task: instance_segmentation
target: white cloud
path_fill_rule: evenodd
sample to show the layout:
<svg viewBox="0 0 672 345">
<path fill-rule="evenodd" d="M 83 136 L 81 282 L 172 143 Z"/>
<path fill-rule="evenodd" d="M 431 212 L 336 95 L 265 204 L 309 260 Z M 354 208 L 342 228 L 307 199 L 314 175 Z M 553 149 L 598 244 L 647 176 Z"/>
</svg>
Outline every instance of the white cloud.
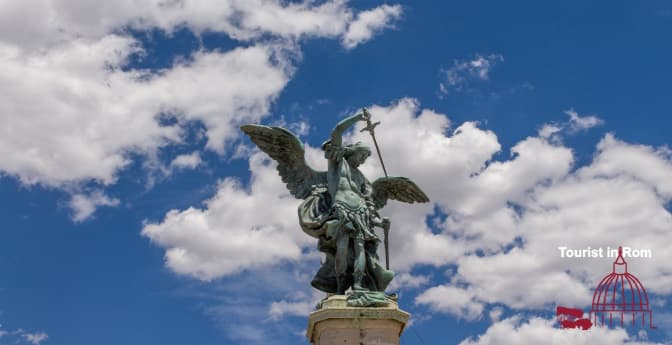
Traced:
<svg viewBox="0 0 672 345">
<path fill-rule="evenodd" d="M 115 198 L 111 198 L 103 193 L 102 191 L 97 190 L 91 193 L 78 193 L 72 195 L 68 205 L 73 211 L 72 219 L 76 222 L 81 222 L 91 217 L 96 209 L 101 206 L 118 206 L 120 201 Z"/>
<path fill-rule="evenodd" d="M 106 184 L 115 183 L 117 172 L 129 163 L 128 153 L 154 154 L 158 148 L 182 140 L 180 125 L 161 126 L 157 118 L 159 113 L 171 113 L 183 121 L 201 120 L 207 127 L 208 148 L 223 152 L 226 143 L 237 136 L 237 125 L 242 121 L 257 121 L 266 114 L 271 102 L 286 83 L 291 73 L 274 46 L 256 46 L 235 49 L 226 53 L 197 51 L 192 62 L 179 64 L 157 75 L 148 76 L 136 71 L 118 70 L 137 43 L 130 38 L 111 35 L 93 43 L 78 41 L 69 43 L 37 56 L 25 55 L 0 46 L 0 54 L 5 53 L 5 58 L 0 65 L 0 83 L 7 91 L 0 96 L 0 119 L 1 123 L 0 152 L 4 158 L 0 166 L 6 173 L 16 176 L 25 184 L 42 184 L 53 186 L 88 180 Z"/>
<path fill-rule="evenodd" d="M 298 122 L 289 124 L 288 129 L 294 133 L 299 137 L 307 136 L 311 129 L 309 123 L 305 121 L 300 121 Z"/>
<path fill-rule="evenodd" d="M 499 307 L 495 307 L 490 310 L 489 315 L 490 318 L 493 323 L 499 321 L 504 312 L 503 308 Z"/>
<path fill-rule="evenodd" d="M 562 130 L 562 127 L 557 125 L 551 124 L 545 124 L 538 132 L 539 137 L 546 139 L 551 139 L 551 138 Z"/>
<path fill-rule="evenodd" d="M 348 49 L 352 49 L 358 45 L 371 39 L 375 33 L 385 28 L 391 27 L 391 22 L 399 18 L 402 13 L 402 9 L 400 5 L 394 5 L 392 6 L 385 4 L 374 9 L 358 13 L 356 19 L 349 24 L 347 31 L 343 36 L 342 41 L 343 46 Z"/>
<path fill-rule="evenodd" d="M 441 234 L 434 234 L 425 224 L 426 217 L 434 212 L 434 205 L 403 205 L 392 201 L 382 213 L 392 216 L 391 245 L 391 261 L 395 269 L 405 270 L 419 263 L 441 265 L 454 262 L 467 251 L 483 248 L 494 250 L 510 242 L 519 234 L 516 225 L 516 212 L 506 208 L 508 202 L 523 199 L 526 192 L 539 184 L 557 179 L 567 172 L 573 159 L 570 150 L 552 145 L 538 138 L 527 138 L 513 147 L 510 160 L 499 162 L 491 162 L 492 156 L 501 149 L 494 132 L 479 129 L 476 123 L 466 122 L 450 132 L 448 117 L 429 110 L 420 111 L 417 103 L 408 98 L 388 107 L 372 106 L 369 110 L 376 120 L 382 121 L 376 133 L 390 175 L 411 177 L 441 209 L 452 214 L 445 223 L 446 231 Z M 377 159 L 369 159 L 362 168 L 370 180 L 381 175 L 382 169 Z M 371 141 L 367 134 L 358 132 L 358 127 L 352 140 Z M 467 241 L 477 236 L 480 241 Z M 496 227 L 499 231 L 490 231 Z"/>
<path fill-rule="evenodd" d="M 572 159 L 569 150 L 553 146 L 532 137 L 512 148 L 513 161 L 486 164 L 500 148 L 494 133 L 479 129 L 475 123 L 468 122 L 455 129 L 449 137 L 444 134 L 450 123 L 445 116 L 429 110 L 419 111 L 417 103 L 409 98 L 388 107 L 373 106 L 369 108 L 374 117 L 383 121 L 377 133 L 384 157 L 397 157 L 386 162 L 391 175 L 411 177 L 426 191 L 432 200 L 446 209 L 460 211 L 456 218 L 451 220 L 455 228 L 468 223 L 469 228 L 456 230 L 487 238 L 493 249 L 508 242 L 518 233 L 514 226 L 515 213 L 501 208 L 506 206 L 508 196 L 519 198 L 538 183 L 556 178 L 568 169 Z M 402 205 L 392 201 L 383 212 L 394 216 L 391 237 L 391 262 L 394 269 L 404 271 L 419 263 L 438 265 L 453 262 L 469 249 L 464 239 L 455 240 L 447 234 L 434 234 L 425 223 L 425 218 L 434 211 L 433 205 Z M 299 201 L 281 197 L 287 193 L 273 168 L 259 164 L 256 155 L 250 161 L 253 173 L 252 184 L 248 193 L 243 193 L 243 186 L 235 186 L 226 179 L 214 200 L 231 203 L 238 197 L 249 201 L 250 212 L 258 212 L 255 207 L 268 204 L 281 205 L 275 208 L 290 210 L 253 218 L 264 219 L 264 224 L 282 224 L 288 233 L 296 234 L 297 220 L 285 215 L 294 213 Z M 170 224 L 188 213 L 193 213 L 207 217 L 230 213 L 229 208 L 219 207 L 219 203 L 210 201 L 209 205 L 217 206 L 217 210 L 202 210 L 172 211 L 162 225 L 156 225 L 154 231 L 158 234 Z M 362 169 L 371 180 L 383 174 L 379 162 L 370 158 Z M 308 148 L 308 160 L 315 166 L 325 164 L 320 151 Z M 246 220 L 236 217 L 242 233 L 259 226 L 253 219 Z M 300 234 L 288 248 L 296 248 L 313 241 Z M 487 232 L 494 223 L 500 225 L 506 222 L 511 224 L 507 232 Z M 355 130 L 355 136 L 346 138 L 350 141 L 359 140 L 369 142 L 370 138 Z M 164 246 L 185 249 L 179 242 L 171 243 L 158 241 Z M 157 240 L 146 228 L 144 233 Z M 212 260 L 227 261 L 204 255 Z M 293 253 L 284 257 L 296 259 Z M 402 142 L 397 138 L 409 138 Z M 230 273 L 236 270 L 223 270 Z"/>
<path fill-rule="evenodd" d="M 271 264 L 277 260 L 286 259 L 299 260 L 302 247 L 315 245 L 316 241 L 299 231 L 298 221 L 295 215 L 299 201 L 289 195 L 272 165 L 261 164 L 261 158 L 267 155 L 259 153 L 251 156 L 252 185 L 248 188 L 237 185 L 231 180 L 226 180 L 220 185 L 220 190 L 204 210 L 190 209 L 184 211 L 172 210 L 162 223 L 147 225 L 142 233 L 167 250 L 167 265 L 179 273 L 194 275 L 202 279 L 210 279 L 235 272 L 245 268 Z M 414 262 L 440 264 L 460 255 L 462 251 L 445 249 L 454 246 L 446 237 L 432 234 L 424 223 L 425 214 L 432 209 L 431 205 L 416 206 L 400 208 L 395 214 L 391 235 L 392 255 L 391 262 L 395 269 L 407 267 Z M 433 146 L 440 148 L 452 156 L 461 156 L 466 161 L 472 160 L 474 156 L 467 151 L 477 152 L 482 146 L 494 150 L 491 134 L 480 131 L 472 124 L 466 124 L 453 139 L 442 140 L 432 133 L 448 126 L 447 118 L 430 111 L 424 111 L 409 135 L 420 140 L 412 146 L 399 143 L 394 144 L 394 150 L 407 150 L 407 154 L 423 159 L 415 154 Z M 395 137 L 404 132 L 413 121 L 417 105 L 412 100 L 404 100 L 388 109 L 371 107 L 371 112 L 389 111 L 390 130 L 381 131 L 381 144 L 398 142 Z M 307 147 L 307 159 L 314 167 L 324 169 L 326 164 L 321 151 Z M 381 175 L 374 163 L 369 162 L 365 171 L 370 178 Z M 418 163 L 417 170 L 422 170 L 422 164 L 436 164 L 440 169 L 445 161 L 436 161 L 427 156 L 424 161 Z M 441 178 L 423 170 L 423 174 L 441 182 Z M 235 246 L 238 251 L 245 251 L 234 255 L 230 246 Z M 392 162 L 390 168 L 397 168 L 401 162 Z M 269 229 L 267 234 L 252 229 Z M 383 150 L 390 150 L 393 146 L 387 145 Z M 417 180 L 417 176 L 406 174 Z M 265 205 L 275 205 L 271 209 Z M 411 232 L 405 229 L 418 229 Z M 230 241 L 230 236 L 237 240 Z"/>
<path fill-rule="evenodd" d="M 262 267 L 244 271 L 238 274 L 205 284 L 190 284 L 188 295 L 196 298 L 200 307 L 209 318 L 224 329 L 228 338 L 247 344 L 267 344 L 269 339 L 285 338 L 289 334 L 296 334 L 298 342 L 306 338 L 304 325 L 295 323 L 298 312 L 305 318 L 306 312 L 315 306 L 319 299 L 323 298 L 325 294 L 311 288 L 309 283 L 312 278 L 312 272 L 306 274 L 306 269 L 319 263 L 319 258 L 310 257 L 292 265 L 279 265 Z M 247 334 L 243 330 L 253 330 L 252 334 Z"/>
<path fill-rule="evenodd" d="M 507 254 L 499 254 L 486 257 L 468 256 L 458 260 L 459 266 L 456 281 L 470 285 L 466 290 L 473 294 L 479 300 L 489 303 L 501 303 L 517 309 L 536 308 L 543 309 L 549 304 L 555 302 L 583 306 L 590 297 L 588 287 L 564 273 L 564 271 L 546 264 L 546 260 L 540 258 L 536 255 L 531 255 L 521 251 L 516 248 Z M 550 256 L 556 253 L 545 253 Z"/>
<path fill-rule="evenodd" d="M 314 310 L 319 301 L 325 297 L 325 293 L 311 288 L 312 294 L 308 294 L 298 293 L 293 299 L 276 301 L 272 302 L 269 307 L 268 314 L 271 320 L 278 320 L 287 316 L 293 316 L 304 317 Z"/>
<path fill-rule="evenodd" d="M 590 305 L 593 289 L 604 275 L 610 273 L 612 258 L 590 259 L 562 259 L 557 248 L 562 245 L 577 249 L 607 247 L 615 248 L 620 245 L 652 250 L 655 256 L 650 259 L 629 259 L 629 270 L 641 280 L 649 293 L 669 295 L 672 272 L 667 264 L 672 257 L 662 243 L 672 242 L 672 236 L 668 230 L 672 224 L 672 217 L 665 206 L 671 199 L 669 180 L 672 166 L 665 150 L 625 143 L 608 134 L 598 145 L 598 153 L 592 163 L 573 172 L 563 171 L 559 179 L 536 185 L 533 191 L 517 199 L 507 194 L 507 199 L 515 201 L 520 209 L 520 214 L 512 211 L 512 207 L 501 205 L 498 213 L 510 211 L 509 223 L 502 221 L 492 223 L 489 232 L 503 234 L 497 243 L 515 243 L 515 237 L 520 237 L 520 244 L 509 252 L 495 251 L 484 257 L 471 255 L 459 258 L 456 263 L 458 268 L 454 281 L 465 287 L 465 292 L 472 293 L 478 301 L 495 304 L 504 304 L 515 309 L 545 309 L 554 303 L 582 307 Z M 487 235 L 469 243 L 471 248 L 494 248 L 486 242 Z M 465 223 L 464 228 L 470 229 L 484 218 L 480 216 Z M 495 193 L 495 188 L 480 193 Z M 501 229 L 518 229 L 509 233 Z"/>
<path fill-rule="evenodd" d="M 91 181 L 104 185 L 115 184 L 118 172 L 130 163 L 129 153 L 153 158 L 160 148 L 183 140 L 180 125 L 188 121 L 202 121 L 207 128 L 208 148 L 223 153 L 226 143 L 237 136 L 237 125 L 243 121 L 257 121 L 266 114 L 272 101 L 288 80 L 291 72 L 276 53 L 276 47 L 256 46 L 235 49 L 228 52 L 196 52 L 192 62 L 179 64 L 157 75 L 148 76 L 136 71 L 119 70 L 130 52 L 137 49 L 135 40 L 111 34 L 96 42 L 72 41 L 37 55 L 26 55 L 20 51 L 0 45 L 0 55 L 4 54 L 0 69 L 0 83 L 7 91 L 0 95 L 0 153 L 3 157 L 0 168 L 5 173 L 16 177 L 24 184 L 38 184 L 70 190 L 75 186 Z M 87 208 L 108 203 L 85 203 L 86 209 L 76 208 L 74 220 L 85 220 L 95 210 Z M 171 113 L 179 118 L 178 124 L 163 127 L 156 116 L 161 113 Z M 72 205 L 77 207 L 78 197 L 73 197 Z"/>
<path fill-rule="evenodd" d="M 178 273 L 193 276 L 203 280 L 207 280 L 239 272 L 244 269 L 270 265 L 283 260 L 295 260 L 301 258 L 301 249 L 308 245 L 314 246 L 312 239 L 300 231 L 296 210 L 300 201 L 291 196 L 278 176 L 275 166 L 265 154 L 257 151 L 250 159 L 250 169 L 253 173 L 250 187 L 241 186 L 239 182 L 232 178 L 226 178 L 220 183 L 217 194 L 205 203 L 205 208 L 201 209 L 191 207 L 183 211 L 173 210 L 168 213 L 162 222 L 146 224 L 141 232 L 159 246 L 166 248 L 166 265 Z"/>
<path fill-rule="evenodd" d="M 284 301 L 272 302 L 269 311 L 269 315 L 273 318 L 279 318 L 285 315 L 289 315 L 304 316 L 308 314 L 315 309 L 315 304 L 310 301 L 290 302 L 282 300 Z"/>
<path fill-rule="evenodd" d="M 563 134 L 573 135 L 604 124 L 604 120 L 601 119 L 594 115 L 584 116 L 580 116 L 575 110 L 571 109 L 563 112 L 570 117 L 566 122 L 558 123 L 552 123 L 544 124 L 538 132 L 538 136 L 559 145 L 562 144 Z"/>
<path fill-rule="evenodd" d="M 422 275 L 414 275 L 410 273 L 406 272 L 401 272 L 398 274 L 396 274 L 393 280 L 388 287 L 388 291 L 396 291 L 402 289 L 416 289 L 425 285 L 430 282 L 430 277 Z"/>
<path fill-rule="evenodd" d="M 423 292 L 415 298 L 415 303 L 421 305 L 426 305 L 435 311 L 447 313 L 467 320 L 474 320 L 480 318 L 484 307 L 484 304 L 476 300 L 474 294 L 467 290 L 445 285 L 433 287 Z"/>
<path fill-rule="evenodd" d="M 569 128 L 570 132 L 577 132 L 586 130 L 591 128 L 597 126 L 604 124 L 603 120 L 594 115 L 580 116 L 573 108 L 564 112 L 570 117 L 569 122 Z"/>
<path fill-rule="evenodd" d="M 497 63 L 503 61 L 503 56 L 498 54 L 494 54 L 483 56 L 477 53 L 474 58 L 470 60 L 455 60 L 450 68 L 441 70 L 442 80 L 439 85 L 441 94 L 445 95 L 453 91 L 463 91 L 469 81 L 478 80 L 488 80 L 491 71 Z"/>
<path fill-rule="evenodd" d="M 494 133 L 480 129 L 473 123 L 466 123 L 455 129 L 450 137 L 444 134 L 450 123 L 446 117 L 429 110 L 419 111 L 417 102 L 405 99 L 389 107 L 372 106 L 370 110 L 374 117 L 383 121 L 377 135 L 385 157 L 398 157 L 387 162 L 391 175 L 410 176 L 443 208 L 460 211 L 459 224 L 471 224 L 469 229 L 457 229 L 488 239 L 493 250 L 510 241 L 517 233 L 515 227 L 510 226 L 508 232 L 489 232 L 489 227 L 507 222 L 514 224 L 515 212 L 499 209 L 507 204 L 507 194 L 519 197 L 537 183 L 555 178 L 568 168 L 571 158 L 568 150 L 552 146 L 533 138 L 527 139 L 511 150 L 516 159 L 487 166 L 488 161 L 500 148 Z M 287 193 L 274 169 L 259 163 L 259 157 L 255 154 L 250 161 L 253 175 L 249 192 L 229 180 L 222 183 L 219 194 L 208 202 L 209 207 L 203 210 L 171 211 L 162 223 L 147 226 L 143 233 L 167 250 L 168 265 L 176 271 L 209 279 L 261 264 L 268 264 L 279 258 L 296 260 L 301 247 L 314 245 L 314 241 L 298 231 L 297 219 L 285 215 L 295 213 L 298 201 L 286 197 Z M 455 240 L 448 234 L 434 234 L 425 223 L 425 218 L 434 211 L 433 205 L 402 205 L 392 201 L 383 212 L 394 216 L 390 242 L 392 267 L 402 273 L 418 263 L 438 265 L 454 262 L 468 250 L 472 250 L 464 239 Z M 221 241 L 211 241 L 211 233 L 249 237 L 261 224 L 275 224 L 286 251 L 278 255 L 244 255 L 233 257 L 225 246 L 206 251 L 192 239 L 203 237 L 209 246 Z M 362 169 L 371 180 L 382 173 L 377 160 L 370 159 Z M 325 166 L 321 151 L 308 148 L 308 160 L 315 166 Z M 252 241 L 239 241 L 240 245 L 252 251 L 265 247 L 265 242 L 257 245 Z M 356 136 L 345 139 L 371 141 L 368 137 L 355 130 Z M 238 215 L 263 212 L 265 216 L 248 219 Z M 225 228 L 220 218 L 232 219 L 234 225 Z M 196 236 L 194 228 L 204 230 L 208 236 Z M 259 205 L 275 205 L 273 213 Z M 480 223 L 474 217 L 488 213 Z M 245 205 L 245 211 L 231 204 Z M 191 255 L 200 259 L 186 260 Z M 218 268 L 207 270 L 203 266 Z M 236 199 L 247 201 L 236 203 Z M 493 193 L 485 194 L 491 188 Z M 399 141 L 402 137 L 410 140 Z M 215 221 L 223 225 L 215 226 Z"/>
<path fill-rule="evenodd" d="M 48 338 L 48 334 L 44 332 L 34 332 L 32 333 L 20 328 L 13 330 L 5 330 L 1 328 L 4 326 L 0 323 L 0 338 L 9 338 L 8 341 L 12 341 L 15 343 L 21 343 L 24 341 L 30 343 L 34 345 L 38 345 L 44 341 Z"/>
<path fill-rule="evenodd" d="M 38 345 L 48 338 L 47 334 L 43 332 L 40 332 L 36 333 L 26 333 L 22 334 L 22 337 L 28 342 L 34 345 Z"/>
<path fill-rule="evenodd" d="M 203 163 L 202 162 L 200 152 L 196 151 L 189 154 L 185 154 L 179 155 L 172 160 L 170 164 L 171 167 L 179 169 L 194 169 Z"/>
<path fill-rule="evenodd" d="M 462 125 L 449 136 L 445 134 L 449 123 L 444 116 L 426 110 L 417 115 L 417 104 L 407 99 L 391 107 L 370 107 L 374 119 L 383 121 L 376 134 L 384 155 L 388 170 L 393 175 L 409 176 L 420 185 L 447 215 L 441 233 L 432 233 L 424 224 L 425 217 L 434 213 L 431 207 L 390 204 L 382 213 L 393 216 L 393 230 L 391 239 L 393 268 L 404 271 L 418 264 L 444 265 L 451 263 L 457 266 L 452 287 L 465 290 L 459 296 L 470 299 L 471 304 L 503 304 L 515 309 L 544 309 L 554 303 L 584 306 L 590 302 L 591 292 L 601 277 L 609 272 L 612 259 L 567 261 L 558 257 L 557 246 L 566 245 L 574 248 L 627 245 L 639 248 L 651 248 L 655 254 L 655 259 L 633 260 L 630 267 L 645 284 L 650 293 L 669 294 L 672 272 L 665 263 L 672 259 L 660 244 L 672 241 L 669 233 L 672 217 L 665 207 L 671 197 L 672 168 L 669 150 L 625 143 L 608 134 L 599 144 L 594 162 L 573 171 L 574 156 L 571 149 L 544 137 L 531 137 L 518 142 L 511 150 L 511 159 L 491 162 L 492 155 L 500 149 L 494 133 L 481 130 L 469 123 Z M 461 310 L 431 304 L 430 295 L 423 295 L 423 305 L 466 317 L 474 317 L 478 307 Z M 379 175 L 381 168 L 376 159 L 367 162 L 364 169 L 368 177 Z M 356 140 L 371 140 L 354 130 Z M 504 253 L 506 246 L 520 247 Z M 468 137 L 470 144 L 458 144 Z M 472 255 L 480 250 L 485 256 Z"/>
<path fill-rule="evenodd" d="M 459 345 L 496 345 L 539 344 L 562 345 L 568 344 L 585 345 L 595 345 L 638 344 L 643 345 L 654 343 L 637 342 L 636 339 L 631 339 L 623 329 L 611 329 L 604 327 L 594 327 L 588 330 L 572 329 L 564 329 L 553 327 L 557 320 L 534 317 L 528 320 L 523 320 L 520 316 L 515 316 L 495 323 L 487 329 L 485 333 L 479 336 L 466 339 Z"/>
<path fill-rule="evenodd" d="M 193 0 L 177 1 L 144 1 L 124 0 L 96 4 L 86 1 L 39 0 L 24 2 L 0 2 L 0 87 L 5 91 L 0 96 L 0 172 L 15 177 L 25 184 L 71 189 L 86 183 L 109 185 L 115 183 L 119 172 L 130 164 L 132 156 L 152 160 L 161 148 L 185 141 L 184 125 L 192 121 L 199 121 L 206 127 L 207 149 L 223 154 L 231 141 L 238 137 L 238 125 L 244 122 L 259 122 L 268 112 L 270 106 L 292 76 L 300 51 L 298 40 L 310 37 L 345 38 L 349 27 L 360 28 L 360 34 L 347 42 L 362 42 L 368 39 L 362 32 L 379 30 L 389 25 L 389 17 L 400 14 L 400 7 L 385 5 L 359 14 L 342 1 L 290 3 L 263 0 L 247 1 L 235 0 L 207 3 Z M 123 32 L 128 26 L 142 31 L 157 28 L 170 32 L 179 27 L 186 27 L 198 34 L 205 31 L 223 33 L 235 39 L 253 43 L 228 51 L 195 51 L 188 61 L 176 61 L 171 68 L 153 72 L 123 69 L 132 54 L 145 54 L 139 42 Z M 160 115 L 175 116 L 178 122 L 170 125 L 161 125 Z M 268 36 L 282 39 L 276 40 L 257 40 Z"/>
<path fill-rule="evenodd" d="M 267 0 L 233 0 L 213 2 L 205 2 L 194 0 L 172 1 L 147 1 L 125 0 L 96 4 L 83 0 L 68 1 L 60 0 L 39 0 L 31 2 L 3 2 L 0 6 L 0 40 L 37 50 L 77 37 L 89 39 L 102 37 L 117 29 L 130 26 L 141 30 L 156 27 L 169 32 L 178 27 L 185 26 L 198 33 L 209 31 L 221 32 L 237 40 L 250 41 L 269 35 L 294 40 L 309 37 L 321 37 L 334 38 L 349 35 L 351 23 L 355 22 L 359 32 L 358 40 L 366 40 L 365 32 L 379 30 L 389 25 L 390 17 L 399 16 L 400 6 L 383 5 L 368 11 L 362 17 L 342 0 L 328 1 L 319 4 L 309 1 L 287 3 L 283 1 Z"/>
<path fill-rule="evenodd" d="M 509 159 L 494 161 L 493 156 L 501 147 L 494 133 L 468 121 L 452 130 L 447 116 L 421 108 L 413 99 L 403 99 L 389 106 L 368 107 L 375 121 L 382 121 L 376 132 L 389 175 L 410 177 L 428 194 L 433 204 L 413 205 L 391 202 L 381 213 L 392 218 L 390 237 L 391 267 L 399 273 L 399 284 L 418 265 L 430 265 L 441 268 L 450 264 L 457 267 L 449 282 L 434 281 L 417 301 L 418 305 L 470 319 L 480 318 L 484 308 L 494 305 L 520 310 L 546 310 L 556 303 L 582 308 L 590 303 L 593 288 L 602 277 L 610 272 L 612 259 L 561 259 L 557 246 L 576 248 L 625 245 L 653 250 L 654 259 L 629 260 L 630 271 L 638 276 L 651 294 L 668 295 L 672 284 L 672 272 L 667 264 L 672 258 L 664 244 L 672 242 L 672 217 L 665 207 L 672 197 L 672 167 L 668 150 L 626 143 L 609 134 L 600 142 L 593 163 L 575 168 L 572 149 L 542 137 L 526 137 L 511 148 Z M 258 152 L 250 160 L 253 173 L 251 185 L 222 188 L 203 210 L 173 211 L 150 232 L 146 226 L 144 233 L 167 251 L 168 266 L 178 272 L 209 279 L 245 269 L 270 265 L 278 259 L 296 263 L 303 260 L 302 249 L 314 247 L 315 241 L 300 232 L 295 217 L 298 201 L 289 198 L 272 165 L 260 164 Z M 371 181 L 383 173 L 375 154 L 361 169 Z M 344 141 L 371 141 L 359 124 Z M 308 147 L 310 164 L 325 164 L 320 151 Z M 259 243 L 249 240 L 260 227 L 273 229 Z M 426 225 L 435 216 L 435 204 L 445 215 L 445 221 L 438 221 L 433 229 Z M 223 239 L 247 249 L 239 255 L 233 256 Z M 170 256 L 177 250 L 196 260 L 180 262 Z M 284 247 L 283 253 L 273 250 L 278 243 Z M 255 219 L 237 216 L 241 214 L 255 214 Z M 216 268 L 203 275 L 202 267 Z M 443 301 L 447 293 L 455 303 Z M 271 211 L 260 206 L 276 205 Z"/>
<path fill-rule="evenodd" d="M 598 154 L 591 165 L 580 171 L 580 176 L 586 178 L 594 178 L 605 177 L 609 178 L 628 177 L 639 180 L 646 186 L 653 188 L 664 199 L 672 199 L 672 155 L 669 149 L 665 147 L 656 149 L 650 146 L 629 144 L 619 140 L 612 134 L 607 134 L 597 145 Z"/>
</svg>

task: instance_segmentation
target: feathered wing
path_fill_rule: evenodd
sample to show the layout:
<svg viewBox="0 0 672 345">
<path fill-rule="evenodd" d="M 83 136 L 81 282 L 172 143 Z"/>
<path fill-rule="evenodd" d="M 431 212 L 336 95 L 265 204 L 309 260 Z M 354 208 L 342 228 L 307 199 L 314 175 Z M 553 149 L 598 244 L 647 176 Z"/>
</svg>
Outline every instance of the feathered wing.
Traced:
<svg viewBox="0 0 672 345">
<path fill-rule="evenodd" d="M 372 196 L 377 208 L 381 208 L 385 206 L 388 199 L 391 199 L 407 203 L 424 203 L 429 202 L 429 198 L 427 196 L 414 182 L 407 178 L 403 177 L 381 177 L 372 183 Z"/>
<path fill-rule="evenodd" d="M 299 199 L 304 199 L 311 194 L 313 185 L 323 184 L 327 184 L 327 176 L 325 171 L 316 171 L 309 166 L 305 159 L 305 153 L 302 142 L 291 132 L 281 127 L 272 127 L 253 124 L 240 126 L 242 131 L 247 134 L 256 145 L 278 163 L 277 169 L 283 181 L 292 195 Z"/>
</svg>

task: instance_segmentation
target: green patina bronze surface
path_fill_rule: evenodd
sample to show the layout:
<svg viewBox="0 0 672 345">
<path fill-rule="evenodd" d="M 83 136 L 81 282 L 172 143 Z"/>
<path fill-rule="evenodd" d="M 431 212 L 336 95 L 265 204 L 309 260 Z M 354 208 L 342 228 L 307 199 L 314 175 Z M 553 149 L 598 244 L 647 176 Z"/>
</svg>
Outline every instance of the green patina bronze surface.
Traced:
<svg viewBox="0 0 672 345">
<path fill-rule="evenodd" d="M 240 127 L 256 145 L 278 163 L 278 172 L 292 195 L 303 200 L 298 209 L 299 222 L 303 231 L 318 240 L 318 250 L 325 254 L 325 259 L 311 283 L 313 287 L 328 293 L 344 294 L 351 288 L 348 298 L 348 306 L 385 306 L 389 297 L 384 292 L 394 275 L 392 271 L 382 266 L 377 253 L 380 240 L 374 231 L 375 226 L 389 231 L 390 219 L 379 216 L 378 211 L 391 199 L 409 203 L 430 201 L 424 193 L 412 180 L 402 177 L 382 177 L 371 183 L 358 168 L 371 154 L 370 147 L 360 142 L 345 145 L 342 141 L 342 134 L 360 120 L 367 122 L 367 128 L 373 136 L 373 128 L 377 124 L 371 124 L 370 117 L 366 110 L 340 121 L 332 132 L 331 137 L 322 146 L 328 165 L 328 171 L 316 171 L 307 164 L 302 142 L 285 128 L 250 124 Z"/>
</svg>

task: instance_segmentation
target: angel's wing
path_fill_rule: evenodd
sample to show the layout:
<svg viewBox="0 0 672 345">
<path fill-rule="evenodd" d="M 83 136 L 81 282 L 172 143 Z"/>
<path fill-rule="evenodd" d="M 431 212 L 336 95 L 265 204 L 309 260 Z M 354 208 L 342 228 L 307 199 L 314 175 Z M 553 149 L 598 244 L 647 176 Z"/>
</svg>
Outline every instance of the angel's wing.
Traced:
<svg viewBox="0 0 672 345">
<path fill-rule="evenodd" d="M 420 202 L 422 203 L 429 202 L 429 199 L 423 191 L 413 182 L 409 179 L 404 177 L 382 177 L 373 182 L 372 187 L 372 196 L 377 208 L 381 208 L 385 206 L 388 199 L 396 200 L 408 203 Z"/>
<path fill-rule="evenodd" d="M 241 130 L 247 134 L 256 145 L 278 163 L 277 169 L 283 181 L 292 195 L 299 199 L 304 199 L 311 194 L 313 185 L 326 184 L 327 180 L 326 172 L 320 172 L 316 171 L 309 166 L 305 160 L 305 152 L 301 142 L 292 132 L 280 127 L 270 127 L 261 125 L 249 124 L 241 126 Z"/>
</svg>

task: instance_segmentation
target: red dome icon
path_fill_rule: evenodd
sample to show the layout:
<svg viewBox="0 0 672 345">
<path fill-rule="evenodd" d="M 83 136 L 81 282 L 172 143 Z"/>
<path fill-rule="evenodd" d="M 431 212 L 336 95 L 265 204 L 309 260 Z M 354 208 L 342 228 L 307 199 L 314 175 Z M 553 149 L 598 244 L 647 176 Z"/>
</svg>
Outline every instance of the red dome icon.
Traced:
<svg viewBox="0 0 672 345">
<path fill-rule="evenodd" d="M 614 262 L 612 272 L 601 280 L 594 292 L 590 314 L 594 325 L 600 325 L 604 326 L 607 318 L 610 326 L 612 326 L 613 318 L 620 318 L 621 327 L 623 326 L 625 318 L 634 325 L 641 314 L 641 319 L 642 327 L 645 327 L 646 316 L 648 313 L 649 327 L 653 329 L 655 328 L 652 323 L 652 312 L 649 306 L 649 299 L 646 290 L 638 278 L 627 271 L 627 264 L 622 255 L 622 247 L 619 247 L 618 256 Z"/>
</svg>

